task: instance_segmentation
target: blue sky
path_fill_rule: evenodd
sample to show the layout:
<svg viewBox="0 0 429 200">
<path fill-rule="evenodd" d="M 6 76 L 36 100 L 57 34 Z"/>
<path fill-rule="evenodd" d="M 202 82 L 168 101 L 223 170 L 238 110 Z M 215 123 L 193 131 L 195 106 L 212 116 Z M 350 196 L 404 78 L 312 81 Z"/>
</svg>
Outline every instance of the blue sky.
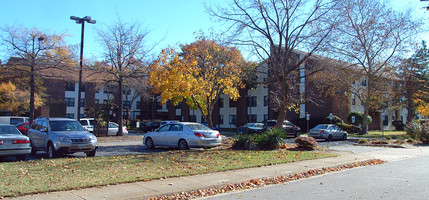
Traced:
<svg viewBox="0 0 429 200">
<path fill-rule="evenodd" d="M 204 8 L 203 2 L 211 2 L 222 3 L 228 0 L 0 0 L 0 25 L 22 25 L 29 28 L 34 27 L 50 32 L 70 34 L 66 39 L 67 44 L 79 44 L 81 26 L 77 24 L 69 19 L 72 15 L 80 17 L 89 16 L 98 22 L 95 25 L 89 24 L 85 26 L 85 43 L 84 56 L 99 56 L 101 51 L 96 41 L 96 36 L 97 26 L 103 25 L 110 25 L 117 21 L 119 16 L 122 22 L 130 23 L 139 22 L 151 32 L 148 37 L 149 43 L 153 44 L 166 37 L 157 47 L 154 53 L 157 54 L 161 48 L 165 48 L 169 45 L 174 46 L 180 43 L 189 43 L 194 41 L 194 37 L 193 33 L 200 30 L 206 31 L 212 27 L 216 29 L 221 28 L 218 23 L 211 21 Z M 424 17 L 428 20 L 429 11 L 425 11 L 422 7 L 429 4 L 429 2 L 421 2 L 418 0 L 392 0 L 393 7 L 400 10 L 408 7 L 412 7 L 416 16 Z M 4 59 L 5 53 L 0 51 L 0 58 Z M 426 34 L 425 40 L 429 40 L 429 34 Z"/>
</svg>

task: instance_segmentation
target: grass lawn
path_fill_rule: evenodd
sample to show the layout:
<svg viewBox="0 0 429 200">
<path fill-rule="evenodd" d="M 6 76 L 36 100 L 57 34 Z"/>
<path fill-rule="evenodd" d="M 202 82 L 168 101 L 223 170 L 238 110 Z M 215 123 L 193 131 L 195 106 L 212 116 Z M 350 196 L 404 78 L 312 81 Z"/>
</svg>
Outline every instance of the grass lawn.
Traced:
<svg viewBox="0 0 429 200">
<path fill-rule="evenodd" d="M 45 192 L 57 191 L 100 186 L 119 183 L 123 183 L 141 181 L 148 181 L 154 179 L 184 176 L 237 169 L 284 163 L 336 156 L 337 155 L 322 152 L 310 151 L 290 151 L 286 150 L 266 151 L 207 150 L 190 150 L 188 151 L 172 151 L 150 154 L 107 157 L 99 157 L 67 158 L 34 160 L 25 162 L 8 162 L 0 163 L 0 197 L 6 197 Z"/>
<path fill-rule="evenodd" d="M 371 138 L 381 138 L 384 134 L 384 137 L 389 137 L 392 139 L 407 139 L 408 137 L 408 136 L 405 131 L 384 131 L 384 132 L 380 130 L 375 130 L 371 131 L 368 131 L 368 134 L 365 135 L 349 134 L 349 137 L 354 137 Z"/>
</svg>

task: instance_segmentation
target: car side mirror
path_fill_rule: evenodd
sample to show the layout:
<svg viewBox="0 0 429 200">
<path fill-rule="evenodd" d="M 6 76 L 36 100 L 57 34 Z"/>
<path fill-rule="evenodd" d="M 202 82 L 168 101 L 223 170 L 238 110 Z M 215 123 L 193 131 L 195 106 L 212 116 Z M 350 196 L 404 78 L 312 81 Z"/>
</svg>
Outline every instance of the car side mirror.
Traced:
<svg viewBox="0 0 429 200">
<path fill-rule="evenodd" d="M 47 132 L 47 128 L 41 128 L 40 131 L 43 132 Z"/>
</svg>

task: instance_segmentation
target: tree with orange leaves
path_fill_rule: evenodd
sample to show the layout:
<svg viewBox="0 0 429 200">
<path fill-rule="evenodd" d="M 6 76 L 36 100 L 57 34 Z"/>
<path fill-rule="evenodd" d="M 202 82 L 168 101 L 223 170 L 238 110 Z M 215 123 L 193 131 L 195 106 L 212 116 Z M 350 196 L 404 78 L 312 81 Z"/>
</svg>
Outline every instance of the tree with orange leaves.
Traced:
<svg viewBox="0 0 429 200">
<path fill-rule="evenodd" d="M 148 85 L 152 87 L 155 92 L 160 94 L 162 104 L 169 100 L 176 105 L 185 99 L 187 103 L 190 107 L 199 109 L 206 120 L 209 127 L 213 127 L 212 119 L 212 115 L 215 105 L 221 94 L 227 95 L 232 99 L 236 100 L 239 96 L 238 89 L 244 86 L 240 77 L 245 63 L 240 51 L 236 48 L 227 46 L 208 39 L 204 35 L 200 35 L 194 43 L 179 46 L 182 52 L 180 54 L 171 48 L 164 49 L 150 68 Z"/>
</svg>

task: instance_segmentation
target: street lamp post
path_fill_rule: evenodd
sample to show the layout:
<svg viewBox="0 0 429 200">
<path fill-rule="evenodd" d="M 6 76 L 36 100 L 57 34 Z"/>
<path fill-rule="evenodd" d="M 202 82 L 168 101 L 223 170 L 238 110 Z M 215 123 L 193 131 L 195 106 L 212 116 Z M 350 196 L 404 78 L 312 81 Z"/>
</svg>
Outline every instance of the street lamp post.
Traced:
<svg viewBox="0 0 429 200">
<path fill-rule="evenodd" d="M 81 39 L 80 58 L 79 74 L 78 91 L 78 99 L 77 114 L 77 118 L 78 122 L 80 119 L 81 101 L 81 93 L 82 75 L 83 55 L 84 41 L 84 27 L 85 22 L 92 24 L 96 24 L 96 20 L 91 20 L 91 17 L 89 16 L 85 16 L 84 18 L 74 17 L 76 16 L 71 16 L 70 19 L 76 21 L 77 24 L 82 24 L 81 33 Z"/>
<path fill-rule="evenodd" d="M 37 36 L 32 36 L 32 56 L 30 70 L 30 111 L 29 116 L 30 122 L 31 124 L 34 119 L 35 101 L 35 81 L 34 74 L 36 62 L 37 53 L 39 52 L 41 48 L 40 46 L 40 42 L 44 40 L 44 37 L 42 36 L 37 37 Z M 35 43 L 36 37 L 39 43 L 39 46 L 37 50 L 35 47 Z"/>
</svg>

